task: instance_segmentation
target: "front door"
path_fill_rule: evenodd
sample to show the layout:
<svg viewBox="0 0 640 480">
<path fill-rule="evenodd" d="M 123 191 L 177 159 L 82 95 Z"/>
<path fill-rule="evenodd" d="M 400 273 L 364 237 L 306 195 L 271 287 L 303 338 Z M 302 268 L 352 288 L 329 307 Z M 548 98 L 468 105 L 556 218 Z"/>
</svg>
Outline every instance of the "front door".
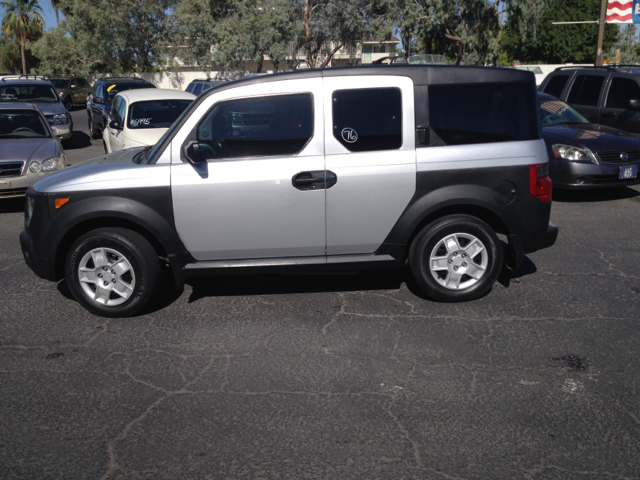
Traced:
<svg viewBox="0 0 640 480">
<path fill-rule="evenodd" d="M 113 152 L 121 150 L 125 148 L 124 125 L 126 110 L 126 103 L 123 98 L 118 96 L 114 101 L 110 114 L 108 123 L 105 127 L 105 132 L 103 137 L 109 145 L 109 151 Z M 112 128 L 108 125 L 113 121 L 119 122 L 120 128 Z"/>
<path fill-rule="evenodd" d="M 598 115 L 601 95 L 608 73 L 583 74 L 577 75 L 568 94 L 567 103 L 573 107 L 586 117 L 592 123 L 598 123 Z"/>
<path fill-rule="evenodd" d="M 325 258 L 325 177 L 324 172 L 322 78 L 304 79 L 262 83 L 223 91 L 209 97 L 197 108 L 172 140 L 172 191 L 176 228 L 188 251 L 198 260 L 260 259 L 290 257 L 317 257 L 311 261 L 323 263 Z M 192 164 L 185 160 L 195 148 L 204 162 Z"/>
<path fill-rule="evenodd" d="M 375 252 L 381 245 L 413 197 L 416 187 L 416 161 L 413 81 L 408 77 L 390 76 L 325 77 L 325 144 L 327 176 L 334 175 L 337 181 L 334 187 L 327 189 L 327 255 L 368 254 Z"/>
</svg>

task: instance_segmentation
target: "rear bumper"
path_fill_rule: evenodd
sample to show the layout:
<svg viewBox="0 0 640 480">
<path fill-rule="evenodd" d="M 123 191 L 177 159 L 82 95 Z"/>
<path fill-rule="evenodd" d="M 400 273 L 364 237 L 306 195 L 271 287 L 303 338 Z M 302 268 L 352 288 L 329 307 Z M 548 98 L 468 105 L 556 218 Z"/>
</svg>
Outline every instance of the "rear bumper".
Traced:
<svg viewBox="0 0 640 480">
<path fill-rule="evenodd" d="M 544 249 L 550 247 L 555 244 L 559 231 L 558 227 L 554 225 L 554 224 L 550 222 L 546 233 L 541 244 L 539 249 Z"/>
</svg>

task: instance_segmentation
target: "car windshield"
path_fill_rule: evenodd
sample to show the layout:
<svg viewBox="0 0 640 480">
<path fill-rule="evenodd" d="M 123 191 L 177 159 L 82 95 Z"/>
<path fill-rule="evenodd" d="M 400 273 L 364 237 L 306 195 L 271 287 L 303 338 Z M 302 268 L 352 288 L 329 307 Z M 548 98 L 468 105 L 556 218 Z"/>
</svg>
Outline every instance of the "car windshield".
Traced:
<svg viewBox="0 0 640 480">
<path fill-rule="evenodd" d="M 154 86 L 149 84 L 141 83 L 136 84 L 116 84 L 110 85 L 106 87 L 107 93 L 107 97 L 106 101 L 110 104 L 112 103 L 117 93 L 122 92 L 127 90 L 147 88 L 154 88 Z"/>
<path fill-rule="evenodd" d="M 159 100 L 143 101 L 134 103 L 129 107 L 129 111 L 127 125 L 129 129 L 164 128 L 169 128 L 191 103 L 191 100 L 177 100 L 169 99 L 167 100 Z"/>
<path fill-rule="evenodd" d="M 564 102 L 557 100 L 544 100 L 539 102 L 541 122 L 542 126 L 549 126 L 574 123 L 585 124 L 590 122 L 578 112 Z"/>
<path fill-rule="evenodd" d="M 68 88 L 69 84 L 69 79 L 49 79 L 49 82 L 57 89 L 64 89 Z"/>
<path fill-rule="evenodd" d="M 42 117 L 37 111 L 31 110 L 0 110 L 0 139 L 13 138 L 49 138 L 51 135 Z"/>
<path fill-rule="evenodd" d="M 42 84 L 30 84 L 23 85 L 17 84 L 0 86 L 0 101 L 5 102 L 24 102 L 59 103 L 59 98 L 53 87 L 50 84 L 44 83 Z"/>
</svg>

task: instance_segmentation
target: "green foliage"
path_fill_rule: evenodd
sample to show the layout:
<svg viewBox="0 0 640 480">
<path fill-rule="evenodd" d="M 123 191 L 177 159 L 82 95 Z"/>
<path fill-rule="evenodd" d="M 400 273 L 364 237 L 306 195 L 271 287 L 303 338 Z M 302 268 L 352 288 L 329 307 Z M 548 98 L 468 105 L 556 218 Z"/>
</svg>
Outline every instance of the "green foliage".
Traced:
<svg viewBox="0 0 640 480">
<path fill-rule="evenodd" d="M 41 14 L 42 10 L 38 4 L 37 0 L 4 0 L 0 5 L 6 9 L 4 17 L 2 21 L 2 30 L 6 35 L 11 36 L 17 39 L 20 45 L 22 69 L 23 74 L 27 74 L 25 47 L 27 41 L 36 37 L 42 32 L 44 25 L 44 21 Z"/>
<path fill-rule="evenodd" d="M 624 64 L 640 64 L 640 42 L 636 34 L 636 26 L 632 24 L 621 26 L 620 36 L 618 40 L 611 48 L 608 53 L 609 58 L 617 63 Z"/>
<path fill-rule="evenodd" d="M 77 75 L 86 76 L 95 72 L 95 64 L 93 58 L 88 53 L 78 47 L 75 39 L 67 35 L 63 27 L 59 27 L 44 33 L 43 37 L 33 45 L 32 49 L 34 54 L 39 58 L 41 63 L 37 73 L 41 74 L 55 76 L 64 76 Z"/>
<path fill-rule="evenodd" d="M 504 31 L 502 47 L 509 57 L 518 60 L 523 63 L 547 63 L 551 64 L 572 63 L 594 63 L 597 35 L 597 24 L 551 25 L 557 21 L 580 21 L 597 19 L 599 14 L 599 3 L 591 0 L 550 0 L 548 4 L 541 12 L 535 30 L 531 25 L 529 31 L 536 34 L 523 35 L 522 20 L 517 17 L 510 17 Z M 605 25 L 604 47 L 602 51 L 609 51 L 618 38 L 619 30 L 617 25 Z"/>
</svg>

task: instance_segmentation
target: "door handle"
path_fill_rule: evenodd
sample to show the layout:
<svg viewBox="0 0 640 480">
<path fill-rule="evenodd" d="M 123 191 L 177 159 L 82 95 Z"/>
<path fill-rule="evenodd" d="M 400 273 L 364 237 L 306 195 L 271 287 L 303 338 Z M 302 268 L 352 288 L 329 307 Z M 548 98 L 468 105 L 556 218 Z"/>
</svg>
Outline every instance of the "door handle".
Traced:
<svg viewBox="0 0 640 480">
<path fill-rule="evenodd" d="M 616 115 L 616 113 L 610 112 L 602 112 L 602 117 L 609 118 L 615 117 Z"/>
<path fill-rule="evenodd" d="M 299 190 L 314 190 L 325 189 L 325 173 L 324 169 L 319 171 L 311 171 L 299 172 L 292 177 L 292 185 Z"/>
</svg>

